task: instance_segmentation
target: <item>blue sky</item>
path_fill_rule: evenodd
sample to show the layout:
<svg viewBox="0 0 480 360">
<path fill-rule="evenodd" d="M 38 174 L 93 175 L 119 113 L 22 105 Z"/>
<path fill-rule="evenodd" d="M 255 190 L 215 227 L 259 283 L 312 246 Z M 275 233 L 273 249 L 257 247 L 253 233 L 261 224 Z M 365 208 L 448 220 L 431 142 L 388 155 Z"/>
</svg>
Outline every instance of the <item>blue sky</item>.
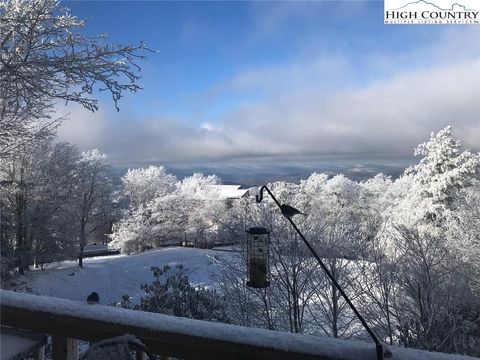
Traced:
<svg viewBox="0 0 480 360">
<path fill-rule="evenodd" d="M 111 42 L 136 43 L 142 38 L 150 48 L 158 51 L 142 63 L 142 92 L 126 95 L 120 104 L 121 112 L 117 114 L 107 96 L 100 95 L 102 110 L 94 115 L 72 107 L 72 120 L 61 130 L 61 136 L 84 147 L 97 147 L 106 152 L 116 161 L 206 161 L 292 157 L 303 161 L 327 156 L 371 158 L 405 157 L 412 153 L 414 145 L 428 137 L 429 133 L 452 123 L 466 145 L 475 150 L 480 149 L 476 134 L 480 139 L 480 90 L 480 46 L 478 26 L 383 25 L 383 1 L 254 2 L 192 2 L 70 1 L 64 3 L 74 15 L 87 20 L 84 32 L 90 34 L 107 33 Z"/>
</svg>

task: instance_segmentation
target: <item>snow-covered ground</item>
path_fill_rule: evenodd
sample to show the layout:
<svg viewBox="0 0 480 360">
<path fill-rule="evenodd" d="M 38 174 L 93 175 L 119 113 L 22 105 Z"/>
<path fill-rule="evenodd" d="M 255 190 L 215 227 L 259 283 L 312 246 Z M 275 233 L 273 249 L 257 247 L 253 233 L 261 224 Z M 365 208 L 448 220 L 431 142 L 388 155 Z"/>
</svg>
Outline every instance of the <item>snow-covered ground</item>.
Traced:
<svg viewBox="0 0 480 360">
<path fill-rule="evenodd" d="M 182 264 L 193 285 L 211 288 L 215 286 L 215 276 L 219 274 L 220 266 L 216 259 L 232 257 L 233 252 L 202 249 L 176 247 L 159 249 L 133 255 L 117 255 L 84 259 L 84 267 L 80 269 L 75 261 L 67 261 L 55 264 L 44 271 L 38 270 L 30 271 L 17 279 L 18 283 L 14 290 L 21 291 L 30 291 L 35 294 L 58 297 L 73 300 L 85 301 L 88 295 L 94 291 L 100 295 L 100 303 L 107 305 L 120 300 L 122 295 L 129 294 L 135 302 L 144 294 L 139 285 L 153 281 L 151 266 L 160 266 Z"/>
<path fill-rule="evenodd" d="M 190 319 L 165 317 L 159 314 L 144 314 L 132 311 L 130 318 L 125 311 L 121 316 L 115 316 L 116 308 L 93 307 L 86 304 L 85 299 L 93 290 L 100 294 L 100 304 L 108 305 L 119 300 L 123 294 L 128 294 L 138 300 L 143 294 L 139 284 L 152 282 L 153 278 L 150 267 L 183 264 L 192 283 L 198 286 L 215 287 L 216 277 L 220 271 L 219 259 L 229 260 L 235 254 L 229 251 L 188 248 L 174 247 L 155 250 L 134 255 L 119 255 L 84 259 L 84 268 L 80 269 L 74 261 L 61 262 L 44 271 L 38 270 L 31 271 L 18 279 L 17 291 L 31 291 L 32 293 L 80 301 L 84 303 L 72 308 L 71 303 L 63 305 L 62 299 L 34 298 L 32 303 L 49 308 L 49 311 L 65 312 L 74 317 L 84 310 L 84 316 L 92 316 L 96 319 L 118 319 L 122 322 L 136 321 L 147 327 L 152 321 L 156 321 L 153 327 L 158 330 L 160 326 L 180 333 L 254 345 L 269 346 L 273 348 L 302 352 L 307 349 L 319 354 L 346 359 L 375 359 L 374 348 L 371 343 L 333 339 L 278 332 L 274 333 L 264 330 L 214 323 L 207 325 Z M 390 347 L 396 359 L 473 359 L 473 358 Z M 32 301 L 11 292 L 2 292 L 3 302 L 13 304 Z M 92 315 L 92 311 L 98 312 Z"/>
</svg>

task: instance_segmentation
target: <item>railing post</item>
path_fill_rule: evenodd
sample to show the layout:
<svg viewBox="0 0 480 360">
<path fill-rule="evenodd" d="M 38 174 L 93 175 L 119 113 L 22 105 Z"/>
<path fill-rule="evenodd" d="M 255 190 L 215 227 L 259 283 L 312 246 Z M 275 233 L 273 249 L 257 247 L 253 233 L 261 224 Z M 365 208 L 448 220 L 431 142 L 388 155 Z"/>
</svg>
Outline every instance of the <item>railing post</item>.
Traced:
<svg viewBox="0 0 480 360">
<path fill-rule="evenodd" d="M 34 360 L 44 360 L 45 358 L 45 347 L 43 346 L 40 348 L 33 354 Z"/>
<path fill-rule="evenodd" d="M 143 351 L 137 350 L 135 353 L 135 360 L 145 360 L 146 358 L 145 353 Z"/>
<path fill-rule="evenodd" d="M 52 337 L 52 356 L 53 360 L 78 360 L 79 354 L 78 340 L 69 338 L 57 337 Z"/>
</svg>

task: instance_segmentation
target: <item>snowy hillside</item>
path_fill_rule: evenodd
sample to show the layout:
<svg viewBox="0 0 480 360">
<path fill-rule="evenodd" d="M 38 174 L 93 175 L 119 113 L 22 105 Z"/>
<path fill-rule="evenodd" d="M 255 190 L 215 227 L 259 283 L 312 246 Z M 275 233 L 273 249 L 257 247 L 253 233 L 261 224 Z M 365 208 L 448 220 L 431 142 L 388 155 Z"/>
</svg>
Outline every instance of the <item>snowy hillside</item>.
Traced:
<svg viewBox="0 0 480 360">
<path fill-rule="evenodd" d="M 107 305 L 115 301 L 119 301 L 122 295 L 129 294 L 134 300 L 138 300 L 143 293 L 140 288 L 140 284 L 149 283 L 154 279 L 150 267 L 183 264 L 192 284 L 196 286 L 212 287 L 215 282 L 214 278 L 220 269 L 216 259 L 233 256 L 231 252 L 190 248 L 173 247 L 160 249 L 133 255 L 119 255 L 104 257 L 89 258 L 84 260 L 84 268 L 79 268 L 76 262 L 68 261 L 57 264 L 44 271 L 38 270 L 30 271 L 18 278 L 18 284 L 14 289 L 18 291 L 30 291 L 35 294 L 58 297 L 67 299 L 84 301 L 91 292 L 95 291 L 99 294 L 101 303 Z"/>
</svg>

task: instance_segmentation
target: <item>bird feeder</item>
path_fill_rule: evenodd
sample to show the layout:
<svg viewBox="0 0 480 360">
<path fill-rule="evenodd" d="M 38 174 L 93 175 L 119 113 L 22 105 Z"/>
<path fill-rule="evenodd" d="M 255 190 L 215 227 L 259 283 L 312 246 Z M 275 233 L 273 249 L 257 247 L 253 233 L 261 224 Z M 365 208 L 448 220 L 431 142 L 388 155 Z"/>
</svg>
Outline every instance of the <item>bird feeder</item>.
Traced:
<svg viewBox="0 0 480 360">
<path fill-rule="evenodd" d="M 247 249 L 249 276 L 248 280 L 246 284 L 247 286 L 255 288 L 263 288 L 267 287 L 271 284 L 268 280 L 268 271 L 269 265 L 268 261 L 269 249 L 269 232 L 266 228 L 260 227 L 252 227 L 246 231 L 248 234 Z"/>
</svg>

